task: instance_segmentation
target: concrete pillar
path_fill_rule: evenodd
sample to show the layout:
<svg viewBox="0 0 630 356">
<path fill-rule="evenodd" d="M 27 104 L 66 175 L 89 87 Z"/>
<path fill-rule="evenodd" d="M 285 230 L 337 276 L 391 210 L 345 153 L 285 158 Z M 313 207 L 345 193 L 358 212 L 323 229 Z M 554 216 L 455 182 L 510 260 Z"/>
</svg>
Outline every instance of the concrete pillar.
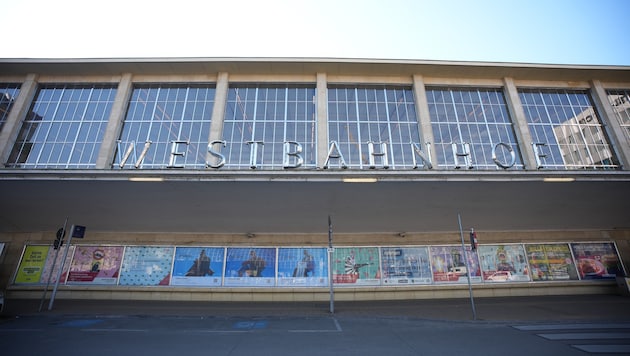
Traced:
<svg viewBox="0 0 630 356">
<path fill-rule="evenodd" d="M 323 168 L 326 161 L 326 157 L 328 153 L 328 120 L 327 109 L 328 105 L 327 90 L 327 73 L 317 73 L 316 96 L 317 100 L 316 104 L 317 132 L 317 168 Z"/>
<path fill-rule="evenodd" d="M 602 122 L 603 128 L 606 132 L 610 143 L 623 169 L 627 170 L 630 169 L 630 145 L 624 134 L 624 128 L 621 126 L 616 114 L 609 102 L 607 93 L 602 84 L 599 80 L 592 80 L 591 83 L 593 100 L 595 108 Z"/>
<path fill-rule="evenodd" d="M 30 106 L 36 94 L 38 87 L 38 75 L 34 74 L 28 74 L 20 87 L 20 91 L 15 101 L 0 133 L 0 159 L 3 164 L 7 162 L 11 153 L 14 144 L 19 134 L 22 124 L 30 109 Z"/>
<path fill-rule="evenodd" d="M 132 91 L 132 74 L 128 73 L 122 75 L 121 79 L 118 85 L 116 95 L 108 121 L 107 127 L 103 137 L 96 163 L 96 169 L 111 169 L 116 149 L 117 142 L 123 125 L 128 104 Z"/>
<path fill-rule="evenodd" d="M 506 78 L 503 78 L 504 86 L 504 91 L 508 112 L 512 120 L 514 130 L 517 142 L 519 146 L 525 170 L 537 170 L 536 158 L 531 144 L 533 141 L 528 125 L 525 113 L 520 100 L 517 89 L 512 78 Z"/>
<path fill-rule="evenodd" d="M 435 168 L 438 164 L 436 151 L 434 145 L 435 144 L 431 122 L 429 107 L 426 92 L 424 81 L 422 75 L 413 75 L 413 85 L 414 97 L 416 104 L 416 114 L 420 129 L 421 149 L 426 151 L 427 143 L 431 144 L 431 162 Z"/>
<path fill-rule="evenodd" d="M 229 74 L 226 72 L 219 72 L 217 76 L 217 81 L 215 89 L 215 95 L 211 120 L 210 132 L 209 133 L 208 144 L 214 141 L 219 141 L 223 139 L 223 129 L 225 117 L 225 112 L 229 87 Z M 212 158 L 210 154 L 206 152 L 206 161 L 211 162 Z M 220 148 L 215 147 L 215 151 Z"/>
</svg>

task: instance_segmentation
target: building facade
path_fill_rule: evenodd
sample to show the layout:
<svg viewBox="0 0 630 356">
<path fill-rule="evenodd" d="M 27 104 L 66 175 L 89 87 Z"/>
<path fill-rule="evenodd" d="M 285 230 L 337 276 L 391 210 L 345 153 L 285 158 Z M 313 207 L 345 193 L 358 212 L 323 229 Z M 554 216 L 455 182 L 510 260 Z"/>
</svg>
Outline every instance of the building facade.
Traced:
<svg viewBox="0 0 630 356">
<path fill-rule="evenodd" d="M 467 296 L 469 280 L 478 296 L 601 293 L 616 293 L 615 277 L 627 274 L 630 247 L 630 68 L 622 66 L 588 66 L 383 60 L 221 58 L 169 59 L 0 60 L 0 190 L 4 194 L 0 208 L 0 284 L 9 297 L 40 298 L 44 287 L 59 280 L 60 297 L 185 300 L 327 300 L 331 283 L 338 299 L 403 299 Z M 85 237 L 72 236 L 70 226 L 85 226 Z M 57 231 L 64 227 L 65 243 L 55 248 Z"/>
</svg>

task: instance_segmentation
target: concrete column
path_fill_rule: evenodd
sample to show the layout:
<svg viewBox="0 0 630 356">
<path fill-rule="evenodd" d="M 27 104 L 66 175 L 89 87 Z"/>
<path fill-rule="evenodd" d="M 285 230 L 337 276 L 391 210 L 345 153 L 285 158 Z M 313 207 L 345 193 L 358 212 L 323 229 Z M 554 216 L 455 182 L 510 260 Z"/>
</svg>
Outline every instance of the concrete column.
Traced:
<svg viewBox="0 0 630 356">
<path fill-rule="evenodd" d="M 606 91 L 602 84 L 599 80 L 591 80 L 592 92 L 592 96 L 594 101 L 594 105 L 599 116 L 602 122 L 603 128 L 605 130 L 611 145 L 623 169 L 626 170 L 630 169 L 630 145 L 625 136 L 624 129 L 617 118 L 617 115 L 610 104 Z"/>
<path fill-rule="evenodd" d="M 116 94 L 104 136 L 103 137 L 96 163 L 96 169 L 111 169 L 116 149 L 117 142 L 123 125 L 128 104 L 132 91 L 132 74 L 127 73 L 122 75 L 120 82 L 119 82 Z"/>
<path fill-rule="evenodd" d="M 537 170 L 536 158 L 531 144 L 533 141 L 528 125 L 525 113 L 520 100 L 517 89 L 512 78 L 506 78 L 503 78 L 504 86 L 504 92 L 508 111 L 513 123 L 513 127 L 518 145 L 520 150 L 525 170 Z"/>
<path fill-rule="evenodd" d="M 416 114 L 420 129 L 421 149 L 426 151 L 427 143 L 431 144 L 431 161 L 434 167 L 437 167 L 437 156 L 434 144 L 435 143 L 432 128 L 429 108 L 426 91 L 422 75 L 413 75 L 413 83 L 414 97 L 416 104 Z"/>
<path fill-rule="evenodd" d="M 209 137 L 209 142 L 222 139 L 223 130 L 223 126 L 229 86 L 229 76 L 227 72 L 218 73 L 213 107 Z"/>
<path fill-rule="evenodd" d="M 38 75 L 34 74 L 28 74 L 20 87 L 20 91 L 15 101 L 0 133 L 0 159 L 3 164 L 7 162 L 11 153 L 14 144 L 19 134 L 22 124 L 30 109 L 30 106 L 36 94 L 38 86 Z"/>
<path fill-rule="evenodd" d="M 215 89 L 215 95 L 211 120 L 210 132 L 209 133 L 208 144 L 214 141 L 223 140 L 223 129 L 225 117 L 225 112 L 229 87 L 229 74 L 226 72 L 219 72 L 217 76 L 217 81 Z M 206 161 L 210 162 L 212 159 L 210 154 L 206 152 Z M 219 148 L 216 146 L 215 150 Z"/>
<path fill-rule="evenodd" d="M 328 153 L 328 120 L 327 109 L 328 105 L 327 90 L 327 73 L 317 73 L 316 101 L 317 135 L 317 168 L 323 168 L 326 161 L 326 157 Z"/>
</svg>

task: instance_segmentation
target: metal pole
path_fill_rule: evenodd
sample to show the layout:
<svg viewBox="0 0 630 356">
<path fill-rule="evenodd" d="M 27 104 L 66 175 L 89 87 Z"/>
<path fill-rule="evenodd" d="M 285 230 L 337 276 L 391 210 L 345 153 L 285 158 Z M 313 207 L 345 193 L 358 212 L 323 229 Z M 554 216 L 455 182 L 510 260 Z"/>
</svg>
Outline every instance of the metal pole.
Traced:
<svg viewBox="0 0 630 356">
<path fill-rule="evenodd" d="M 460 214 L 458 212 L 458 219 L 461 241 L 462 247 L 466 264 L 466 272 L 468 283 L 470 299 L 473 317 L 473 320 L 477 320 L 474 300 L 470 276 L 470 268 L 468 259 L 468 255 L 465 246 L 461 218 Z"/>
<path fill-rule="evenodd" d="M 43 307 L 47 292 L 50 284 L 51 278 L 55 268 L 59 253 L 59 248 L 62 246 L 58 246 L 54 258 L 50 273 L 49 272 L 47 283 L 43 293 L 42 300 L 41 298 L 39 309 L 38 311 L 41 312 Z M 65 235 L 67 224 L 68 218 L 66 218 L 64 223 L 62 232 L 63 236 L 62 236 L 60 241 L 63 241 L 65 239 Z"/>
<path fill-rule="evenodd" d="M 53 305 L 58 287 L 63 270 L 64 265 L 68 254 L 71 242 L 74 229 L 74 225 L 72 225 L 70 230 L 69 232 L 69 236 L 68 240 L 61 263 L 58 273 L 54 288 L 52 293 L 48 308 L 49 311 L 52 310 Z"/>
<path fill-rule="evenodd" d="M 330 214 L 328 217 L 329 233 L 328 237 L 329 237 L 328 260 L 329 279 L 330 305 L 330 313 L 334 315 L 334 299 L 333 276 L 332 266 L 333 250 L 333 245 L 332 241 L 333 233 L 331 219 Z"/>
</svg>

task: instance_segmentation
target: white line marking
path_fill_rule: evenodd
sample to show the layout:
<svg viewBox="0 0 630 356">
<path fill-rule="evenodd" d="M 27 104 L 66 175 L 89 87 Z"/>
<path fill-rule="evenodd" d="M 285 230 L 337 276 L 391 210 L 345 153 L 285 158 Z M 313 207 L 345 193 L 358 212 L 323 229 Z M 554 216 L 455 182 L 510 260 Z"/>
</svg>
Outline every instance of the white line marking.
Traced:
<svg viewBox="0 0 630 356">
<path fill-rule="evenodd" d="M 612 339 L 630 339 L 630 333 L 558 333 L 554 334 L 536 334 L 539 336 L 549 340 L 582 340 L 589 339 L 587 340 Z"/>
</svg>

